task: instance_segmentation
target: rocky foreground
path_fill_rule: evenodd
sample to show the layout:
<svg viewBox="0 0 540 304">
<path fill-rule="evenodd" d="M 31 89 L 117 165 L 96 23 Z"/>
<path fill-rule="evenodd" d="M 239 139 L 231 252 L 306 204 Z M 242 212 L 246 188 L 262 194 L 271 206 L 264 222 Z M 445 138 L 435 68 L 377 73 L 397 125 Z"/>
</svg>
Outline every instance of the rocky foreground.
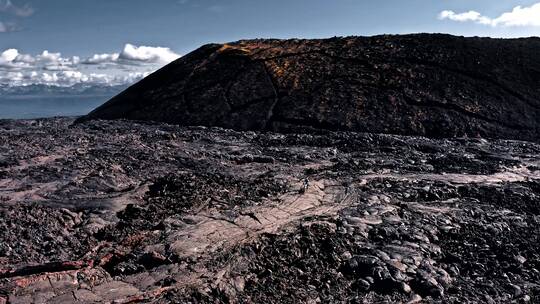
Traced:
<svg viewBox="0 0 540 304">
<path fill-rule="evenodd" d="M 219 302 L 252 303 L 539 303 L 540 295 L 540 145 L 532 142 L 473 139 L 433 140 L 428 138 L 327 131 L 309 134 L 286 134 L 234 131 L 217 128 L 189 127 L 119 121 L 95 121 L 71 126 L 71 119 L 0 121 L 0 303 L 113 303 L 214 303 Z"/>
</svg>

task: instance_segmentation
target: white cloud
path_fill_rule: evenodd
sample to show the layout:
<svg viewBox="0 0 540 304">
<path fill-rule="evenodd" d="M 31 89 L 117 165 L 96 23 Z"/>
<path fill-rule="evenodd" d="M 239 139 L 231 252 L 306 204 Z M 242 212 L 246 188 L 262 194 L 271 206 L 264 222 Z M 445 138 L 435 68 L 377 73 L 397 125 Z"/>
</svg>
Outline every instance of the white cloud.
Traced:
<svg viewBox="0 0 540 304">
<path fill-rule="evenodd" d="M 479 24 L 495 27 L 501 26 L 506 27 L 529 26 L 540 27 L 540 2 L 527 7 L 517 6 L 512 11 L 503 13 L 498 18 L 492 18 L 485 16 L 478 12 L 474 11 L 470 11 L 462 13 L 457 13 L 453 11 L 449 10 L 442 11 L 439 15 L 439 20 L 444 20 L 446 19 L 459 22 L 473 22 Z"/>
<path fill-rule="evenodd" d="M 6 62 L 10 62 L 14 61 L 17 57 L 19 55 L 18 50 L 14 49 L 6 49 L 0 56 L 0 62 L 4 61 Z"/>
<path fill-rule="evenodd" d="M 168 48 L 158 47 L 138 46 L 140 47 L 135 46 L 131 44 L 126 44 L 123 50 L 119 55 L 119 59 L 130 61 L 136 61 L 152 63 L 169 63 L 181 57 Z"/>
<path fill-rule="evenodd" d="M 18 54 L 18 55 L 15 59 L 16 62 L 21 63 L 32 64 L 36 62 L 36 59 L 30 55 L 26 54 Z"/>
<path fill-rule="evenodd" d="M 447 10 L 440 13 L 439 18 L 440 19 L 442 20 L 447 19 L 454 21 L 461 22 L 466 22 L 471 21 L 476 22 L 482 24 L 490 24 L 492 20 L 488 18 L 483 16 L 479 13 L 475 11 L 471 11 L 463 13 L 458 14 L 452 11 Z"/>
<path fill-rule="evenodd" d="M 174 52 L 169 48 L 160 47 L 138 46 L 130 44 L 126 44 L 121 52 L 117 53 L 103 54 L 96 54 L 82 61 L 85 64 L 102 64 L 106 63 L 123 64 L 167 64 L 179 58 L 181 56 Z"/>
<path fill-rule="evenodd" d="M 61 70 L 70 70 L 80 63 L 79 57 L 75 56 L 68 58 L 62 57 L 61 53 L 52 53 L 46 50 L 35 57 L 27 54 L 22 54 L 16 49 L 7 49 L 0 54 L 0 68 L 9 69 L 35 68 L 39 69 L 60 71 Z"/>
<path fill-rule="evenodd" d="M 52 53 L 46 50 L 39 55 L 35 57 L 35 61 L 42 65 L 45 70 L 59 71 L 66 70 L 70 70 L 80 63 L 80 59 L 77 55 L 70 58 L 66 58 L 62 57 L 61 53 Z M 32 59 L 30 56 L 25 59 L 31 61 Z"/>
<path fill-rule="evenodd" d="M 17 60 L 21 54 L 19 54 L 18 50 L 14 49 L 8 49 L 0 53 L 0 69 L 7 69 L 12 70 L 24 68 L 29 66 L 27 62 L 19 61 Z M 24 57 L 20 57 L 24 59 L 26 55 L 21 55 Z"/>
<path fill-rule="evenodd" d="M 158 47 L 136 46 L 127 43 L 121 53 L 97 54 L 81 60 L 79 56 L 65 57 L 60 53 L 46 50 L 35 56 L 20 53 L 18 49 L 7 49 L 0 53 L 0 85 L 23 86 L 38 84 L 67 87 L 77 84 L 84 84 L 105 86 L 130 84 L 144 77 L 168 63 L 181 57 L 168 48 Z"/>
<path fill-rule="evenodd" d="M 104 63 L 117 62 L 119 58 L 119 54 L 118 53 L 114 53 L 112 54 L 96 54 L 84 60 L 83 63 L 88 64 L 100 64 Z"/>
<path fill-rule="evenodd" d="M 21 17 L 26 17 L 30 16 L 35 12 L 33 8 L 28 4 L 26 4 L 22 6 L 20 6 L 13 4 L 11 0 L 0 0 L 0 12 L 2 12 L 12 14 Z"/>
</svg>

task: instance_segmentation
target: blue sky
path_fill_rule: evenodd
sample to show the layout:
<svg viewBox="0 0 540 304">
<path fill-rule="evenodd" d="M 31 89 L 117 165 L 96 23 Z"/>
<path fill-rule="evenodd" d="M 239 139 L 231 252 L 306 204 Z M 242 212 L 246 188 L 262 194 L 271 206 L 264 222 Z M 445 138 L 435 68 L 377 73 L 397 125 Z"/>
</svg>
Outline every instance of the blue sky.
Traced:
<svg viewBox="0 0 540 304">
<path fill-rule="evenodd" d="M 35 80 L 68 85 L 81 81 L 107 83 L 132 81 L 205 43 L 232 41 L 245 38 L 309 38 L 352 35 L 370 35 L 388 33 L 441 32 L 469 36 L 511 37 L 540 36 L 540 8 L 540 0 L 380 0 L 376 1 L 350 0 L 115 0 L 0 0 L 0 54 L 11 51 L 0 57 L 0 83 L 27 84 Z M 103 75 L 122 76 L 115 80 L 105 79 Z M 90 58 L 95 58 L 91 65 Z"/>
</svg>

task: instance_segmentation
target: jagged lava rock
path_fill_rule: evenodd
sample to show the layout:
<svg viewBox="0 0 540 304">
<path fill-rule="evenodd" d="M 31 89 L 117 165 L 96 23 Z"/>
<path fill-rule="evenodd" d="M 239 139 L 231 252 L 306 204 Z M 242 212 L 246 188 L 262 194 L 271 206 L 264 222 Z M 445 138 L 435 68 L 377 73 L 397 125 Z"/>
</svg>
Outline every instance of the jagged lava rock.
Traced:
<svg viewBox="0 0 540 304">
<path fill-rule="evenodd" d="M 204 46 L 168 65 L 123 92 L 78 121 L 94 119 L 125 119 L 155 121 L 185 125 L 219 126 L 241 130 L 267 130 L 284 132 L 302 129 L 328 129 L 436 137 L 483 137 L 530 140 L 537 141 L 540 137 L 540 38 L 512 39 L 468 38 L 437 34 L 419 34 L 415 35 L 335 38 L 320 40 L 248 40 L 227 44 L 212 44 Z"/>
</svg>

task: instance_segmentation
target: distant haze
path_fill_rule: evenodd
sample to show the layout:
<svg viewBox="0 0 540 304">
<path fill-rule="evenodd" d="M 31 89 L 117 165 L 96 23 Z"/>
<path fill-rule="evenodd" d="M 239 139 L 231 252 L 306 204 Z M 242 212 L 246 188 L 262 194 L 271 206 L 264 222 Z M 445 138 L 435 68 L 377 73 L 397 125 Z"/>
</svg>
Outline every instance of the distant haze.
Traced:
<svg viewBox="0 0 540 304">
<path fill-rule="evenodd" d="M 26 87 L 8 89 L 0 87 L 0 119 L 26 119 L 41 118 L 59 116 L 78 116 L 86 114 L 95 108 L 102 104 L 125 88 L 124 86 L 106 87 L 90 87 L 86 88 L 80 87 L 61 88 L 37 86 L 28 86 Z"/>
</svg>

